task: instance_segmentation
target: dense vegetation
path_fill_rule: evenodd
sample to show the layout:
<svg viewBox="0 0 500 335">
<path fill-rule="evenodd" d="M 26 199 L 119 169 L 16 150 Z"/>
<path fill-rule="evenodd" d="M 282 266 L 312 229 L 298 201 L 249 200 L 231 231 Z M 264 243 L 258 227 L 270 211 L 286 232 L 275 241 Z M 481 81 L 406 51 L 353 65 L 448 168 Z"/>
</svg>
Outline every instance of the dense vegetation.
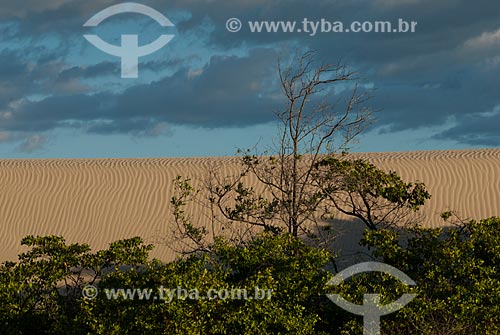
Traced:
<svg viewBox="0 0 500 335">
<path fill-rule="evenodd" d="M 6 262 L 0 268 L 0 326 L 3 334 L 361 334 L 361 318 L 347 314 L 327 299 L 326 293 L 335 289 L 347 299 L 359 303 L 364 292 L 381 292 L 384 301 L 391 301 L 409 289 L 390 278 L 373 274 L 359 275 L 336 288 L 325 285 L 332 276 L 325 268 L 330 255 L 323 250 L 309 246 L 289 234 L 274 235 L 266 233 L 237 246 L 222 239 L 212 244 L 212 253 L 201 253 L 169 263 L 147 260 L 150 247 L 137 238 L 115 242 L 106 250 L 92 253 L 87 245 L 66 243 L 62 237 L 27 237 L 22 242 L 31 249 L 20 256 L 18 262 Z M 491 218 L 478 222 L 472 221 L 447 230 L 414 228 L 399 232 L 392 230 L 367 230 L 362 243 L 373 248 L 373 256 L 400 269 L 417 282 L 413 292 L 419 295 L 402 310 L 382 318 L 382 334 L 498 334 L 500 330 L 500 218 Z M 198 299 L 189 292 L 174 299 L 119 298 L 107 299 L 106 288 L 128 288 L 151 289 L 156 296 L 161 285 L 166 288 L 198 289 L 201 297 L 210 289 L 246 288 L 251 293 L 255 287 L 272 294 L 262 299 Z M 93 284 L 100 292 L 95 299 L 83 298 L 82 293 L 86 284 Z"/>
</svg>

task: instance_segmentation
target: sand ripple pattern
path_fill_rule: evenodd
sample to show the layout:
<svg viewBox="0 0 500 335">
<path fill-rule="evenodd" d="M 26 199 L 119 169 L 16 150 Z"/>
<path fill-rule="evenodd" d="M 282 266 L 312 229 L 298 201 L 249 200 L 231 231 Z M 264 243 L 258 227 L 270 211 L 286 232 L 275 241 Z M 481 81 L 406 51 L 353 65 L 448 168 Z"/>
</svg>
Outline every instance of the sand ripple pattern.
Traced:
<svg viewBox="0 0 500 335">
<path fill-rule="evenodd" d="M 195 182 L 203 177 L 208 167 L 215 164 L 222 167 L 221 173 L 229 175 L 237 174 L 239 170 L 238 158 L 230 158 L 88 159 L 6 160 L 0 160 L 0 237 L 0 260 L 14 260 L 19 252 L 23 251 L 19 243 L 22 237 L 30 234 L 39 235 L 51 234 L 62 235 L 69 241 L 89 243 L 94 249 L 105 248 L 110 241 L 140 235 L 151 243 L 169 232 L 168 225 L 171 219 L 169 202 L 173 191 L 173 179 L 178 175 L 191 177 Z M 399 153 L 370 153 L 353 155 L 370 161 L 383 169 L 396 171 L 406 180 L 417 180 L 425 183 L 433 197 L 423 209 L 426 226 L 435 227 L 444 225 L 437 215 L 444 210 L 454 209 L 464 218 L 482 218 L 496 215 L 500 217 L 500 149 L 403 152 Z M 165 260 L 172 260 L 176 256 L 169 246 L 158 245 L 152 255 Z M 189 214 L 196 215 L 200 207 L 192 207 Z"/>
</svg>

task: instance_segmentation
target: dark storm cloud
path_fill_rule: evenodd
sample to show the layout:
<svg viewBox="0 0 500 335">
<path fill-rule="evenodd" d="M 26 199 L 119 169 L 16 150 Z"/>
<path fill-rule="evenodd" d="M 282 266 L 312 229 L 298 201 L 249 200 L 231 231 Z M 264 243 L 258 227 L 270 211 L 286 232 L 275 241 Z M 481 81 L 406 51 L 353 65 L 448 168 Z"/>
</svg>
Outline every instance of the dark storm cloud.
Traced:
<svg viewBox="0 0 500 335">
<path fill-rule="evenodd" d="M 104 62 L 98 64 L 86 67 L 79 67 L 77 66 L 63 70 L 58 74 L 59 80 L 82 78 L 94 78 L 103 76 L 107 75 L 118 74 L 120 73 L 119 63 L 115 62 Z"/>
<path fill-rule="evenodd" d="M 451 128 L 445 131 L 441 134 L 435 136 L 436 139 L 453 139 L 460 143 L 477 145 L 482 146 L 500 146 L 500 112 L 495 115 L 476 115 L 474 116 L 470 115 L 463 118 L 458 125 Z"/>
<path fill-rule="evenodd" d="M 207 46 L 221 55 L 230 48 L 258 49 L 249 57 L 214 57 L 199 73 L 194 69 L 180 69 L 187 63 L 169 64 L 176 69 L 175 73 L 150 84 L 133 87 L 118 95 L 103 91 L 89 93 L 77 83 L 81 79 L 117 74 L 119 63 L 103 63 L 87 67 L 65 67 L 49 57 L 43 63 L 52 77 L 70 85 L 60 84 L 52 96 L 41 101 L 20 105 L 10 119 L 1 121 L 2 129 L 40 131 L 68 125 L 85 127 L 88 131 L 101 133 L 134 132 L 141 128 L 149 129 L 162 122 L 208 127 L 241 126 L 266 122 L 272 119 L 273 98 L 271 92 L 266 91 L 269 81 L 276 77 L 275 54 L 262 48 L 279 48 L 288 44 L 317 50 L 320 60 L 336 62 L 340 58 L 350 64 L 378 90 L 371 102 L 376 109 L 380 109 L 378 125 L 389 132 L 433 126 L 442 126 L 451 120 L 457 123 L 455 127 L 436 136 L 466 144 L 500 145 L 500 141 L 491 126 L 499 116 L 483 116 L 500 104 L 498 91 L 500 72 L 500 2 L 488 0 L 358 0 L 354 1 L 324 0 L 314 2 L 294 0 L 267 1 L 262 0 L 220 1 L 175 0 L 170 1 L 141 1 L 167 14 L 180 10 L 191 14 L 179 22 L 174 22 L 182 37 L 209 22 L 213 29 L 206 42 Z M 82 23 L 102 9 L 119 2 L 108 0 L 72 1 L 58 0 L 26 0 L 22 7 L 13 2 L 0 2 L 0 20 L 11 22 L 13 27 L 2 27 L 12 36 L 30 38 L 52 34 L 68 36 L 82 33 Z M 397 22 L 398 18 L 418 21 L 417 32 L 413 34 L 385 34 L 363 33 L 335 34 L 319 33 L 315 36 L 295 33 L 252 33 L 245 27 L 239 33 L 229 33 L 225 28 L 226 19 L 237 16 L 243 22 L 257 20 L 301 20 L 305 17 L 311 20 L 352 21 L 377 20 Z M 13 87 L 0 86 L 0 112 L 7 107 L 5 103 L 40 88 L 29 83 L 43 75 L 11 53 L 0 53 L 0 82 L 8 77 Z M 164 63 L 140 64 L 154 71 L 160 71 Z M 55 82 L 46 80 L 43 88 Z"/>
<path fill-rule="evenodd" d="M 180 124 L 207 127 L 244 126 L 261 123 L 273 119 L 272 111 L 278 107 L 272 84 L 273 69 L 270 65 L 276 57 L 275 52 L 268 49 L 258 49 L 251 52 L 248 57 L 224 56 L 214 56 L 206 66 L 198 70 L 182 69 L 172 75 L 150 84 L 134 86 L 119 94 L 106 93 L 62 95 L 49 97 L 37 102 L 25 102 L 8 111 L 9 115 L 2 120 L 2 130 L 20 132 L 41 132 L 60 127 L 79 127 L 95 133 L 138 133 L 143 132 L 154 135 L 159 124 Z M 270 78 L 267 84 L 264 78 Z"/>
<path fill-rule="evenodd" d="M 82 26 L 86 19 L 100 10 L 117 2 L 112 0 L 93 0 L 89 1 L 63 0 L 47 0 L 43 1 L 33 0 L 24 0 L 22 3 L 10 1 L 2 1 L 0 4 L 0 20 L 5 23 L 11 23 L 15 28 L 15 32 L 11 36 L 18 37 L 37 38 L 37 37 L 50 34 L 55 34 L 68 37 L 74 33 L 82 31 Z"/>
<path fill-rule="evenodd" d="M 21 74 L 25 73 L 29 70 L 27 63 L 22 61 L 17 53 L 10 50 L 3 50 L 0 54 L 0 77 L 3 80 L 13 80 Z"/>
<path fill-rule="evenodd" d="M 234 47 L 243 43 L 247 45 L 272 45 L 281 41 L 295 41 L 299 45 L 317 50 L 323 60 L 330 61 L 342 58 L 359 70 L 364 78 L 375 85 L 377 91 L 371 103 L 382 112 L 378 113 L 379 125 L 390 131 L 398 131 L 445 124 L 450 118 L 464 123 L 460 129 L 464 131 L 469 120 L 464 116 L 471 115 L 476 120 L 475 133 L 480 133 L 483 124 L 487 133 L 489 119 L 475 116 L 491 109 L 500 102 L 498 87 L 500 83 L 500 23 L 498 16 L 500 5 L 498 1 L 481 0 L 473 2 L 465 0 L 444 0 L 439 2 L 427 0 L 379 0 L 375 1 L 320 1 L 312 3 L 304 1 L 263 1 L 227 2 L 219 6 L 208 4 L 194 9 L 192 18 L 180 26 L 186 29 L 196 26 L 204 17 L 209 16 L 215 24 L 215 30 L 211 38 L 212 43 L 224 47 Z M 340 20 L 347 24 L 352 21 L 379 20 L 396 22 L 400 18 L 417 21 L 417 34 L 318 34 L 312 37 L 301 34 L 279 34 L 251 33 L 245 26 L 240 33 L 227 33 L 224 22 L 231 17 L 237 17 L 244 22 L 251 20 L 302 20 L 302 18 Z M 442 133 L 442 138 L 475 145 L 479 142 L 453 132 Z M 500 145 L 489 136 L 489 140 L 480 142 L 484 145 Z"/>
<path fill-rule="evenodd" d="M 0 52 L 0 113 L 6 109 L 11 104 L 16 104 L 20 101 L 31 95 L 36 95 L 65 94 L 86 91 L 85 87 L 81 84 L 69 78 L 61 78 L 60 75 L 65 69 L 65 64 L 60 60 L 58 55 L 41 47 L 35 47 L 30 50 L 21 50 L 7 49 Z M 0 121 L 0 128 L 3 126 Z"/>
</svg>

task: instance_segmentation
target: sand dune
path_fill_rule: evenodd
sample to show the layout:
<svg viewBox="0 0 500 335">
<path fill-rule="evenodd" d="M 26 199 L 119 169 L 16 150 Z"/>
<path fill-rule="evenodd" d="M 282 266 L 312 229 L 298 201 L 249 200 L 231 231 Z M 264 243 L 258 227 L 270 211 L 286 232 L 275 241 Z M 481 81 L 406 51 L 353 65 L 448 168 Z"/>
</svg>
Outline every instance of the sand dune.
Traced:
<svg viewBox="0 0 500 335">
<path fill-rule="evenodd" d="M 89 243 L 94 249 L 105 248 L 110 241 L 140 235 L 148 242 L 158 244 L 152 256 L 167 260 L 175 258 L 175 253 L 170 246 L 158 242 L 170 233 L 171 216 L 169 203 L 173 189 L 173 179 L 178 175 L 194 178 L 195 182 L 205 174 L 207 168 L 215 164 L 222 167 L 222 174 L 236 174 L 239 170 L 238 158 L 190 158 L 166 159 L 58 159 L 36 160 L 0 160 L 0 178 L 1 182 L 0 203 L 0 260 L 14 260 L 21 250 L 20 239 L 28 234 L 41 235 L 51 234 L 62 235 L 69 241 Z M 448 209 L 456 210 L 464 218 L 483 218 L 500 214 L 500 149 L 447 151 L 429 151 L 394 153 L 370 153 L 352 155 L 367 159 L 383 169 L 396 171 L 406 180 L 423 181 L 427 186 L 433 197 L 422 210 L 425 225 L 431 227 L 443 225 L 438 213 Z M 189 214 L 199 214 L 200 207 L 192 207 Z"/>
</svg>

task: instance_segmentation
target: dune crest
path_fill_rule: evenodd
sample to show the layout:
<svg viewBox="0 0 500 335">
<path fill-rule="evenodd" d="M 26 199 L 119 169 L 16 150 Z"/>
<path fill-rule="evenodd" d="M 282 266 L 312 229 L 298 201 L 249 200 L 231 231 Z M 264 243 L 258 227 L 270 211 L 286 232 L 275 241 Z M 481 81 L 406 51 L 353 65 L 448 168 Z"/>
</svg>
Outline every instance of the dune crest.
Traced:
<svg viewBox="0 0 500 335">
<path fill-rule="evenodd" d="M 0 160 L 0 177 L 2 190 L 0 194 L 0 234 L 2 241 L 0 248 L 0 260 L 15 260 L 18 253 L 23 251 L 20 245 L 21 238 L 27 235 L 62 235 L 70 242 L 88 242 L 94 250 L 106 247 L 111 241 L 139 235 L 152 244 L 170 232 L 168 225 L 171 219 L 169 202 L 173 193 L 173 179 L 178 175 L 190 177 L 195 181 L 206 173 L 206 169 L 215 164 L 223 167 L 222 174 L 236 174 L 240 168 L 238 157 L 223 158 L 169 158 L 147 159 L 53 159 L 31 160 Z M 404 180 L 425 182 L 432 197 L 422 209 L 425 226 L 435 227 L 444 225 L 438 214 L 445 210 L 456 210 L 464 218 L 483 218 L 500 214 L 500 149 L 484 149 L 480 150 L 430 151 L 352 154 L 352 156 L 366 159 L 381 168 L 398 172 Z M 159 243 L 151 255 L 167 261 L 175 258 L 175 252 L 168 246 Z M 192 205 L 189 214 L 196 215 L 201 208 Z"/>
</svg>

